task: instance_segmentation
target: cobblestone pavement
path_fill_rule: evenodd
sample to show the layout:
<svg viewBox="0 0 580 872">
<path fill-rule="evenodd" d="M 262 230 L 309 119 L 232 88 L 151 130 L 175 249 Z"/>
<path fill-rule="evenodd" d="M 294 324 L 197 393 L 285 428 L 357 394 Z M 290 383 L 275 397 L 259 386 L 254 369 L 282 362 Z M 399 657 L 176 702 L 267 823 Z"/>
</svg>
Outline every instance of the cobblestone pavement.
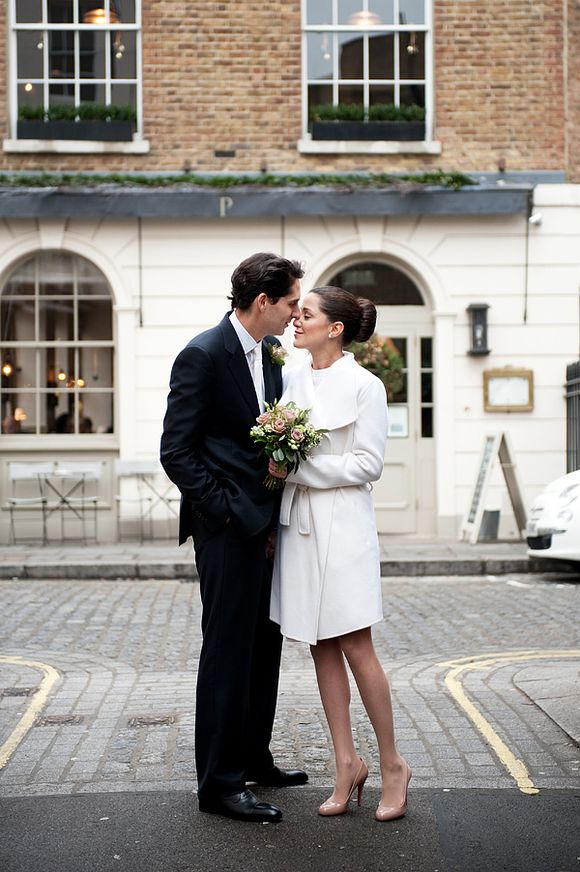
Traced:
<svg viewBox="0 0 580 872">
<path fill-rule="evenodd" d="M 195 783 L 193 756 L 193 698 L 200 639 L 199 585 L 175 581 L 121 581 L 0 581 L 0 753 L 25 713 L 43 676 L 36 662 L 49 665 L 60 673 L 44 706 L 0 772 L 0 795 L 7 796 L 158 789 L 194 789 Z M 580 649 L 580 586 L 536 575 L 448 578 L 393 578 L 383 581 L 385 621 L 373 630 L 378 652 L 392 682 L 399 748 L 414 768 L 413 787 L 444 788 L 449 787 L 514 788 L 514 781 L 443 683 L 452 659 L 514 651 L 511 657 L 463 674 L 463 690 L 516 757 L 524 761 L 535 786 L 542 788 L 574 788 L 580 784 L 580 749 L 519 687 L 518 678 L 530 664 L 516 652 L 539 652 L 538 664 L 553 666 L 552 652 Z M 278 763 L 307 768 L 314 787 L 332 783 L 331 745 L 318 696 L 309 652 L 306 645 L 286 642 L 273 750 Z M 359 700 L 353 689 L 353 725 L 360 751 L 370 763 L 372 786 L 378 786 L 378 761 L 374 737 Z"/>
</svg>

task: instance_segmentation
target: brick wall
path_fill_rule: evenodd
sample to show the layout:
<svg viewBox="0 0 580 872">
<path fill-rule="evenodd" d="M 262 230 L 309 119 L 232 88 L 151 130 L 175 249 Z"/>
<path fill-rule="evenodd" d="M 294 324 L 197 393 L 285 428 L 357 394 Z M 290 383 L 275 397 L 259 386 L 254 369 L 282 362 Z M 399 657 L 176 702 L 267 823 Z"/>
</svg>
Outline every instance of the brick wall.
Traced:
<svg viewBox="0 0 580 872">
<path fill-rule="evenodd" d="M 449 170 L 496 170 L 501 158 L 508 170 L 565 169 L 563 75 L 563 7 L 560 0 L 461 0 L 434 0 L 436 87 L 436 138 L 442 142 L 443 153 L 436 156 L 346 156 L 300 155 L 295 146 L 301 134 L 300 0 L 231 0 L 227 1 L 143 0 L 143 65 L 145 136 L 152 145 L 148 155 L 28 155 L 0 154 L 0 169 L 131 171 L 179 170 L 188 165 L 193 171 L 242 170 L 301 171 L 364 170 L 396 171 L 441 168 Z M 580 57 L 572 51 L 580 33 L 576 0 L 569 0 L 571 27 L 569 67 L 579 81 Z M 7 97 L 4 53 L 0 52 L 0 136 L 7 136 Z M 580 97 L 570 97 L 571 127 L 570 146 L 580 138 Z M 0 4 L 0 33 L 6 33 L 5 4 Z M 215 151 L 235 151 L 234 157 L 217 157 Z M 573 170 L 579 177 L 578 157 Z"/>
<path fill-rule="evenodd" d="M 578 48 L 580 44 L 580 6 L 576 0 L 568 0 L 568 28 L 567 51 L 567 78 L 568 86 L 566 90 L 567 102 L 567 128 L 568 132 L 567 145 L 567 181 L 580 183 L 580 53 Z"/>
</svg>

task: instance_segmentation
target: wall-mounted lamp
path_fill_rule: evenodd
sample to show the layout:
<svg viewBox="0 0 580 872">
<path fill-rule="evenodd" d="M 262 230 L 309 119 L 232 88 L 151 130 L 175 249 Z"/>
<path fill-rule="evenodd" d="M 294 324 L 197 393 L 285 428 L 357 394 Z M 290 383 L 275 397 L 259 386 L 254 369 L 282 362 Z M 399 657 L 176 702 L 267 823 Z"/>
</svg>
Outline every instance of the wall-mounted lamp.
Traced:
<svg viewBox="0 0 580 872">
<path fill-rule="evenodd" d="M 487 311 L 490 305 L 481 303 L 469 304 L 467 308 L 470 320 L 471 336 L 471 346 L 467 353 L 475 356 L 489 354 L 488 342 Z"/>
</svg>

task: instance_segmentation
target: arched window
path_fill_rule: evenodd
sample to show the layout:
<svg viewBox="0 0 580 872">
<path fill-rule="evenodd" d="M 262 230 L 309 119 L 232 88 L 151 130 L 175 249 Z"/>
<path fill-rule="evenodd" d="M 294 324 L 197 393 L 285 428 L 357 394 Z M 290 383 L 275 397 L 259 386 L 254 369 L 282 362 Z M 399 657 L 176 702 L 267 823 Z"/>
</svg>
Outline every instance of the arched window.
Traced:
<svg viewBox="0 0 580 872">
<path fill-rule="evenodd" d="M 377 262 L 361 262 L 349 266 L 334 275 L 329 283 L 371 300 L 377 305 L 386 305 L 401 306 L 405 305 L 424 306 L 424 301 L 419 290 L 411 278 L 398 269 L 388 264 Z"/>
<path fill-rule="evenodd" d="M 94 265 L 82 257 L 62 252 L 41 252 L 27 259 L 14 269 L 0 291 L 1 414 L 2 432 L 7 434 L 86 433 L 112 433 L 114 424 L 113 411 L 113 328 L 111 291 L 104 276 Z"/>
</svg>

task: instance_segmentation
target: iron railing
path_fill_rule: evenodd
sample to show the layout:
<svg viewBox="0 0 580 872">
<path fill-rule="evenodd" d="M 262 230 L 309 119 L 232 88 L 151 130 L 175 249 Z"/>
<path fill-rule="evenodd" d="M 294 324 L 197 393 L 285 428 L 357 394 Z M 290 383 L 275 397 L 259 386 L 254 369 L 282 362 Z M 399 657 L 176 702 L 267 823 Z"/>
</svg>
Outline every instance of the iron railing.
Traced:
<svg viewBox="0 0 580 872">
<path fill-rule="evenodd" d="M 567 426 L 567 473 L 580 469 L 580 360 L 567 366 L 566 373 L 566 380 Z"/>
</svg>

